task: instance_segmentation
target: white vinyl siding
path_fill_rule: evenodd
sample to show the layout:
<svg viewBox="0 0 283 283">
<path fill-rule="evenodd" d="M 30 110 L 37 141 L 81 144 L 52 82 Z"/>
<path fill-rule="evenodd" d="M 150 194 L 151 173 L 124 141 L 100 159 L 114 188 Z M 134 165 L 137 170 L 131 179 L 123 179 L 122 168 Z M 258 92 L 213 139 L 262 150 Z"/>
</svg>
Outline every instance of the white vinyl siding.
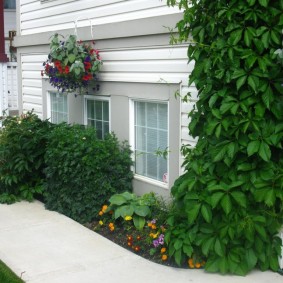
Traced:
<svg viewBox="0 0 283 283">
<path fill-rule="evenodd" d="M 29 111 L 33 110 L 35 114 L 42 118 L 43 99 L 42 98 L 42 83 L 41 70 L 43 70 L 43 62 L 46 60 L 47 56 L 46 54 L 24 54 L 21 56 L 22 86 L 22 108 L 23 112 Z"/>
<path fill-rule="evenodd" d="M 168 173 L 168 160 L 162 156 L 158 155 L 156 151 L 164 151 L 168 150 L 168 107 L 167 103 L 137 101 L 136 101 L 134 102 L 135 120 L 135 142 L 134 146 L 135 164 L 135 173 L 158 181 L 162 181 Z"/>
<path fill-rule="evenodd" d="M 96 25 L 119 22 L 156 16 L 177 13 L 179 13 L 179 9 L 175 8 L 169 8 L 166 3 L 166 1 L 154 0 L 94 0 L 82 0 L 78 1 L 76 0 L 70 1 L 62 0 L 42 2 L 38 0 L 21 0 L 20 4 L 21 21 L 20 26 L 22 35 L 51 31 L 56 31 L 62 29 L 74 28 L 74 21 L 79 18 L 80 19 L 79 24 L 80 27 L 89 25 L 89 18 L 94 26 Z"/>
<path fill-rule="evenodd" d="M 109 112 L 110 114 L 109 105 L 109 100 L 106 98 L 85 98 L 85 123 L 87 126 L 95 128 L 98 138 L 102 139 L 106 136 L 105 135 L 109 133 L 110 129 L 110 117 Z"/>
<path fill-rule="evenodd" d="M 51 92 L 49 93 L 50 101 L 50 117 L 51 123 L 56 124 L 58 124 L 64 122 L 68 123 L 68 106 L 67 95 L 62 94 L 62 93 L 55 92 Z"/>
</svg>

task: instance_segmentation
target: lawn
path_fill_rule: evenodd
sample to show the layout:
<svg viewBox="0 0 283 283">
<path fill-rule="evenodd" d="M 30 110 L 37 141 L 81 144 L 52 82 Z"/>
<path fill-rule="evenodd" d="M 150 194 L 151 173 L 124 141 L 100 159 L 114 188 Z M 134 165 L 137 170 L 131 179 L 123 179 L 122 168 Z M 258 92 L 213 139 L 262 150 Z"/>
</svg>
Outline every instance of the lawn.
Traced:
<svg viewBox="0 0 283 283">
<path fill-rule="evenodd" d="M 3 283 L 22 283 L 25 282 L 21 279 L 15 274 L 0 260 L 0 282 Z"/>
</svg>

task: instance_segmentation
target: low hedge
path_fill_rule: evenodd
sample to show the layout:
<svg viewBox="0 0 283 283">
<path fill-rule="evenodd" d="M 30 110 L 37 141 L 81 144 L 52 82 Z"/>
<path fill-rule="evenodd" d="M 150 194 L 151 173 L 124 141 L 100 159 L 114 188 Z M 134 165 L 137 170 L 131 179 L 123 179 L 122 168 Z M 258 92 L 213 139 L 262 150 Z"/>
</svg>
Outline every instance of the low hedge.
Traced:
<svg viewBox="0 0 283 283">
<path fill-rule="evenodd" d="M 45 189 L 45 204 L 48 209 L 55 210 L 68 216 L 79 222 L 83 223 L 91 221 L 98 213 L 101 206 L 115 193 L 132 190 L 131 182 L 133 175 L 130 169 L 132 164 L 130 148 L 126 142 L 120 144 L 114 134 L 109 134 L 103 141 L 97 138 L 95 130 L 91 128 L 85 128 L 81 126 L 70 126 L 66 124 L 61 124 L 54 128 L 49 135 L 45 159 L 46 166 L 45 171 L 46 176 Z"/>
</svg>

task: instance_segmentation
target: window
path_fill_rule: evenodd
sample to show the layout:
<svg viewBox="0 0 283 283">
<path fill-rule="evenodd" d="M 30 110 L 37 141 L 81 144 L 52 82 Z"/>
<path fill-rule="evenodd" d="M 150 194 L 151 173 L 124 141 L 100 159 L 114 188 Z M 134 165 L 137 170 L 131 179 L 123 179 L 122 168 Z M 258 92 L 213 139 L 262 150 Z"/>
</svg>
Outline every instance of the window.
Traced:
<svg viewBox="0 0 283 283">
<path fill-rule="evenodd" d="M 50 92 L 50 114 L 51 122 L 55 124 L 57 124 L 63 122 L 68 122 L 68 110 L 67 95 L 62 95 L 64 94 L 54 92 Z"/>
<path fill-rule="evenodd" d="M 95 98 L 91 97 L 86 97 L 85 102 L 85 123 L 87 126 L 94 127 L 96 130 L 98 138 L 103 139 L 107 133 L 109 133 L 110 129 L 109 108 L 109 99 L 101 97 L 100 98 L 96 97 Z"/>
<path fill-rule="evenodd" d="M 168 169 L 167 159 L 157 154 L 157 151 L 166 151 L 168 147 L 168 103 L 153 102 L 135 101 L 134 104 L 134 110 L 135 114 L 134 123 L 135 140 L 134 144 L 135 164 L 135 173 L 147 177 L 160 181 L 166 182 Z"/>
<path fill-rule="evenodd" d="M 16 9 L 16 0 L 5 0 L 4 3 L 4 9 Z"/>
</svg>

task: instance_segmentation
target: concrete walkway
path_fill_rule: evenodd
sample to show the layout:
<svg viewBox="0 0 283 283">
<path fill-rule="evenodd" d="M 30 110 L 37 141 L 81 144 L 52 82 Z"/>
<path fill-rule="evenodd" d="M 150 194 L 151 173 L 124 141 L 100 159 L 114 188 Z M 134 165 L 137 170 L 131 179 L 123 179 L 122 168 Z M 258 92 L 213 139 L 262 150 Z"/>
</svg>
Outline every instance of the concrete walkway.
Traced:
<svg viewBox="0 0 283 283">
<path fill-rule="evenodd" d="M 30 203 L 21 202 L 11 205 L 0 205 L 0 259 L 6 263 L 17 274 L 27 282 L 34 283 L 96 283 L 100 282 L 107 283 L 143 283 L 147 282 L 154 283 L 208 283 L 283 283 L 283 277 L 277 273 L 254 271 L 245 277 L 231 276 L 223 276 L 216 274 L 208 274 L 201 270 L 176 269 L 153 263 L 138 256 L 126 250 L 68 218 L 55 212 L 46 210 L 41 202 Z"/>
</svg>

